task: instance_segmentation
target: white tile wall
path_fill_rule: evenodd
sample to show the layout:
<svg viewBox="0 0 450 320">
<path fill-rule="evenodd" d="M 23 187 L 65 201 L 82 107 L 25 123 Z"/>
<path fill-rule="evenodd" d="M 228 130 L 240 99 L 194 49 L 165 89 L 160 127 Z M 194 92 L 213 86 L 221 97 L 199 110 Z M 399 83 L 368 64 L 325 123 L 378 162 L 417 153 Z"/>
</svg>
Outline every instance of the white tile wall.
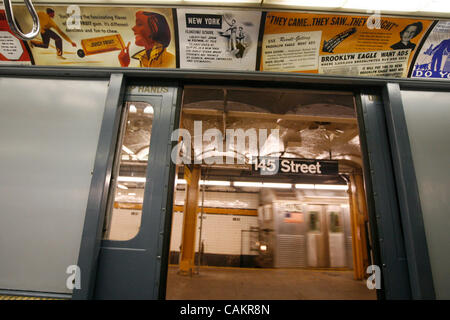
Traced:
<svg viewBox="0 0 450 320">
<path fill-rule="evenodd" d="M 257 216 L 244 216 L 217 214 L 204 214 L 201 238 L 204 244 L 204 253 L 227 254 L 235 255 L 244 254 L 250 254 L 248 243 L 241 244 L 242 230 L 248 230 L 252 227 L 258 227 Z M 257 209 L 259 201 L 259 195 L 255 193 L 210 192 L 205 192 L 204 207 L 229 208 L 238 209 L 236 208 Z M 170 251 L 179 251 L 181 242 L 183 217 L 183 212 L 174 212 L 173 216 L 171 240 Z M 175 195 L 175 205 L 184 206 L 185 191 L 177 191 Z M 198 251 L 198 247 L 200 223 L 200 214 L 197 222 L 196 245 L 196 252 Z M 248 235 L 244 235 L 244 241 L 248 241 Z M 201 205 L 201 194 L 200 194 L 199 205 Z"/>
<path fill-rule="evenodd" d="M 204 243 L 204 253 L 226 254 L 235 255 L 245 254 L 250 254 L 247 243 L 242 244 L 243 250 L 241 250 L 241 240 L 242 234 L 241 230 L 249 230 L 251 226 L 258 227 L 257 216 L 244 216 L 217 214 L 204 214 L 202 230 L 202 240 Z M 174 212 L 173 218 L 170 251 L 179 251 L 181 241 L 183 217 L 183 212 Z M 199 233 L 200 223 L 200 216 L 197 223 L 196 244 L 196 253 L 198 250 Z M 244 240 L 248 241 L 248 235 L 244 235 Z"/>
<path fill-rule="evenodd" d="M 140 210 L 118 209 L 115 208 L 112 215 L 110 229 L 110 234 L 109 239 L 122 241 L 129 240 L 135 237 L 139 230 L 141 222 L 141 217 L 142 215 Z"/>
<path fill-rule="evenodd" d="M 223 192 L 211 192 L 205 192 L 205 199 L 204 206 L 207 207 L 224 208 L 257 209 L 259 202 L 259 195 L 256 193 L 245 193 Z M 175 196 L 175 205 L 184 205 L 185 195 L 185 191 L 176 191 Z M 199 206 L 202 202 L 202 194 L 200 191 L 199 198 Z"/>
</svg>

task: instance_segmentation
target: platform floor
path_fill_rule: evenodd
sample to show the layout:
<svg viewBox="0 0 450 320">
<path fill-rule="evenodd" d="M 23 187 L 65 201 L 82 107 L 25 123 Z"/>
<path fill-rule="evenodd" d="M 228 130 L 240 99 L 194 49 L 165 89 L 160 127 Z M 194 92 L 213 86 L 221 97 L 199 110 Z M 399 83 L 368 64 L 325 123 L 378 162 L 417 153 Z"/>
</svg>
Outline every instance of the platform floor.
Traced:
<svg viewBox="0 0 450 320">
<path fill-rule="evenodd" d="M 365 300 L 376 299 L 375 290 L 368 290 L 365 281 L 359 281 L 353 280 L 353 271 L 308 270 L 304 269 L 264 269 L 201 267 L 199 275 L 187 276 L 178 275 L 178 266 L 170 266 L 168 272 L 166 299 L 171 300 L 279 300 L 305 300 L 309 299 L 318 300 Z"/>
</svg>

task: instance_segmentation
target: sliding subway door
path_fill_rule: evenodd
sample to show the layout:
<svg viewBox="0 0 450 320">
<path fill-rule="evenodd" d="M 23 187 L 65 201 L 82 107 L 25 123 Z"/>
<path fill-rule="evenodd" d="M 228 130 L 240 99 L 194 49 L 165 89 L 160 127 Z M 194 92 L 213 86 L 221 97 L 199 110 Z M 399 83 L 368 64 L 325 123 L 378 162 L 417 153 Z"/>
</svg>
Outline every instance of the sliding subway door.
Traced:
<svg viewBox="0 0 450 320">
<path fill-rule="evenodd" d="M 450 299 L 450 216 L 449 212 L 450 202 L 450 92 L 412 91 L 401 90 L 401 94 L 411 149 L 423 217 L 423 221 L 435 293 L 437 299 Z"/>
<path fill-rule="evenodd" d="M 0 78 L 0 260 L 0 289 L 5 290 L 70 294 L 71 290 L 66 287 L 67 269 L 71 265 L 76 265 L 77 261 L 92 174 L 108 87 L 108 81 L 98 80 L 68 80 L 41 78 Z"/>
</svg>

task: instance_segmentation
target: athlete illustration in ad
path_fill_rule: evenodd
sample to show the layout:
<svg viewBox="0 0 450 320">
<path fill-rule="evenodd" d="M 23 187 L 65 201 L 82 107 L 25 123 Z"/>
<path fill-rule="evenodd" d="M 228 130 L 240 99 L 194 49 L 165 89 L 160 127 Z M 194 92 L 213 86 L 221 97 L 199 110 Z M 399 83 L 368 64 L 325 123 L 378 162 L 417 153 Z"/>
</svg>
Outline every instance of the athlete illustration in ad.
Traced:
<svg viewBox="0 0 450 320">
<path fill-rule="evenodd" d="M 76 43 L 71 40 L 57 25 L 53 20 L 55 13 L 53 9 L 47 8 L 45 12 L 42 11 L 38 12 L 38 16 L 40 24 L 40 32 L 42 39 L 42 41 L 31 40 L 30 43 L 32 47 L 48 48 L 50 43 L 50 39 L 53 39 L 55 42 L 57 58 L 64 59 L 63 55 L 63 43 L 60 35 L 68 42 L 74 47 L 77 47 Z M 54 31 L 50 29 L 56 30 Z"/>
</svg>

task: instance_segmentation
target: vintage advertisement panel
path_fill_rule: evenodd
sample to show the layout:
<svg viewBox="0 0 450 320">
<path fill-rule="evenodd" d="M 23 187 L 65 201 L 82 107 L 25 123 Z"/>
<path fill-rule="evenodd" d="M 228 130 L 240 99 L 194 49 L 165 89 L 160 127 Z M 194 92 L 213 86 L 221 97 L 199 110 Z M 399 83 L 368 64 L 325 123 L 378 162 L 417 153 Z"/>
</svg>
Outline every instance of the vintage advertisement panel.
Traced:
<svg viewBox="0 0 450 320">
<path fill-rule="evenodd" d="M 250 70 L 254 71 L 256 67 L 256 59 L 261 12 L 251 11 L 213 10 L 189 9 L 177 9 L 179 33 L 180 63 L 180 68 L 202 69 Z"/>
<path fill-rule="evenodd" d="M 10 64 L 19 65 L 31 65 L 31 60 L 29 54 L 23 41 L 16 37 L 11 31 L 7 22 L 6 15 L 4 10 L 0 9 L 0 65 Z"/>
<path fill-rule="evenodd" d="M 260 67 L 260 71 L 299 72 L 359 76 L 407 77 L 409 64 L 416 48 L 432 22 L 431 20 L 410 19 L 373 16 L 334 15 L 290 12 L 268 12 L 265 21 L 265 27 L 262 45 L 262 59 Z"/>
<path fill-rule="evenodd" d="M 38 37 L 31 41 L 22 41 L 12 34 L 5 17 L 4 10 L 0 6 L 0 64 L 50 66 L 135 67 L 284 72 L 293 72 L 347 76 L 389 77 L 394 78 L 425 78 L 450 79 L 450 65 L 448 61 L 450 36 L 450 22 L 418 18 L 406 18 L 378 15 L 321 14 L 288 11 L 282 12 L 267 12 L 255 9 L 217 8 L 188 8 L 97 6 L 59 5 L 37 5 L 37 9 L 41 27 Z M 17 22 L 23 31 L 31 30 L 32 21 L 24 5 L 14 5 Z"/>
<path fill-rule="evenodd" d="M 450 21 L 439 21 L 432 30 L 423 45 L 414 63 L 411 77 L 416 78 L 427 78 L 450 79 L 450 59 L 448 58 L 450 54 Z"/>
<path fill-rule="evenodd" d="M 172 9 L 166 8 L 94 7 L 71 6 L 36 6 L 40 23 L 40 36 L 28 43 L 36 65 L 42 65 L 112 67 L 141 67 L 164 68 L 176 68 L 175 35 L 173 20 Z M 21 29 L 30 30 L 32 22 L 26 9 L 24 6 L 16 8 L 16 12 Z"/>
</svg>

